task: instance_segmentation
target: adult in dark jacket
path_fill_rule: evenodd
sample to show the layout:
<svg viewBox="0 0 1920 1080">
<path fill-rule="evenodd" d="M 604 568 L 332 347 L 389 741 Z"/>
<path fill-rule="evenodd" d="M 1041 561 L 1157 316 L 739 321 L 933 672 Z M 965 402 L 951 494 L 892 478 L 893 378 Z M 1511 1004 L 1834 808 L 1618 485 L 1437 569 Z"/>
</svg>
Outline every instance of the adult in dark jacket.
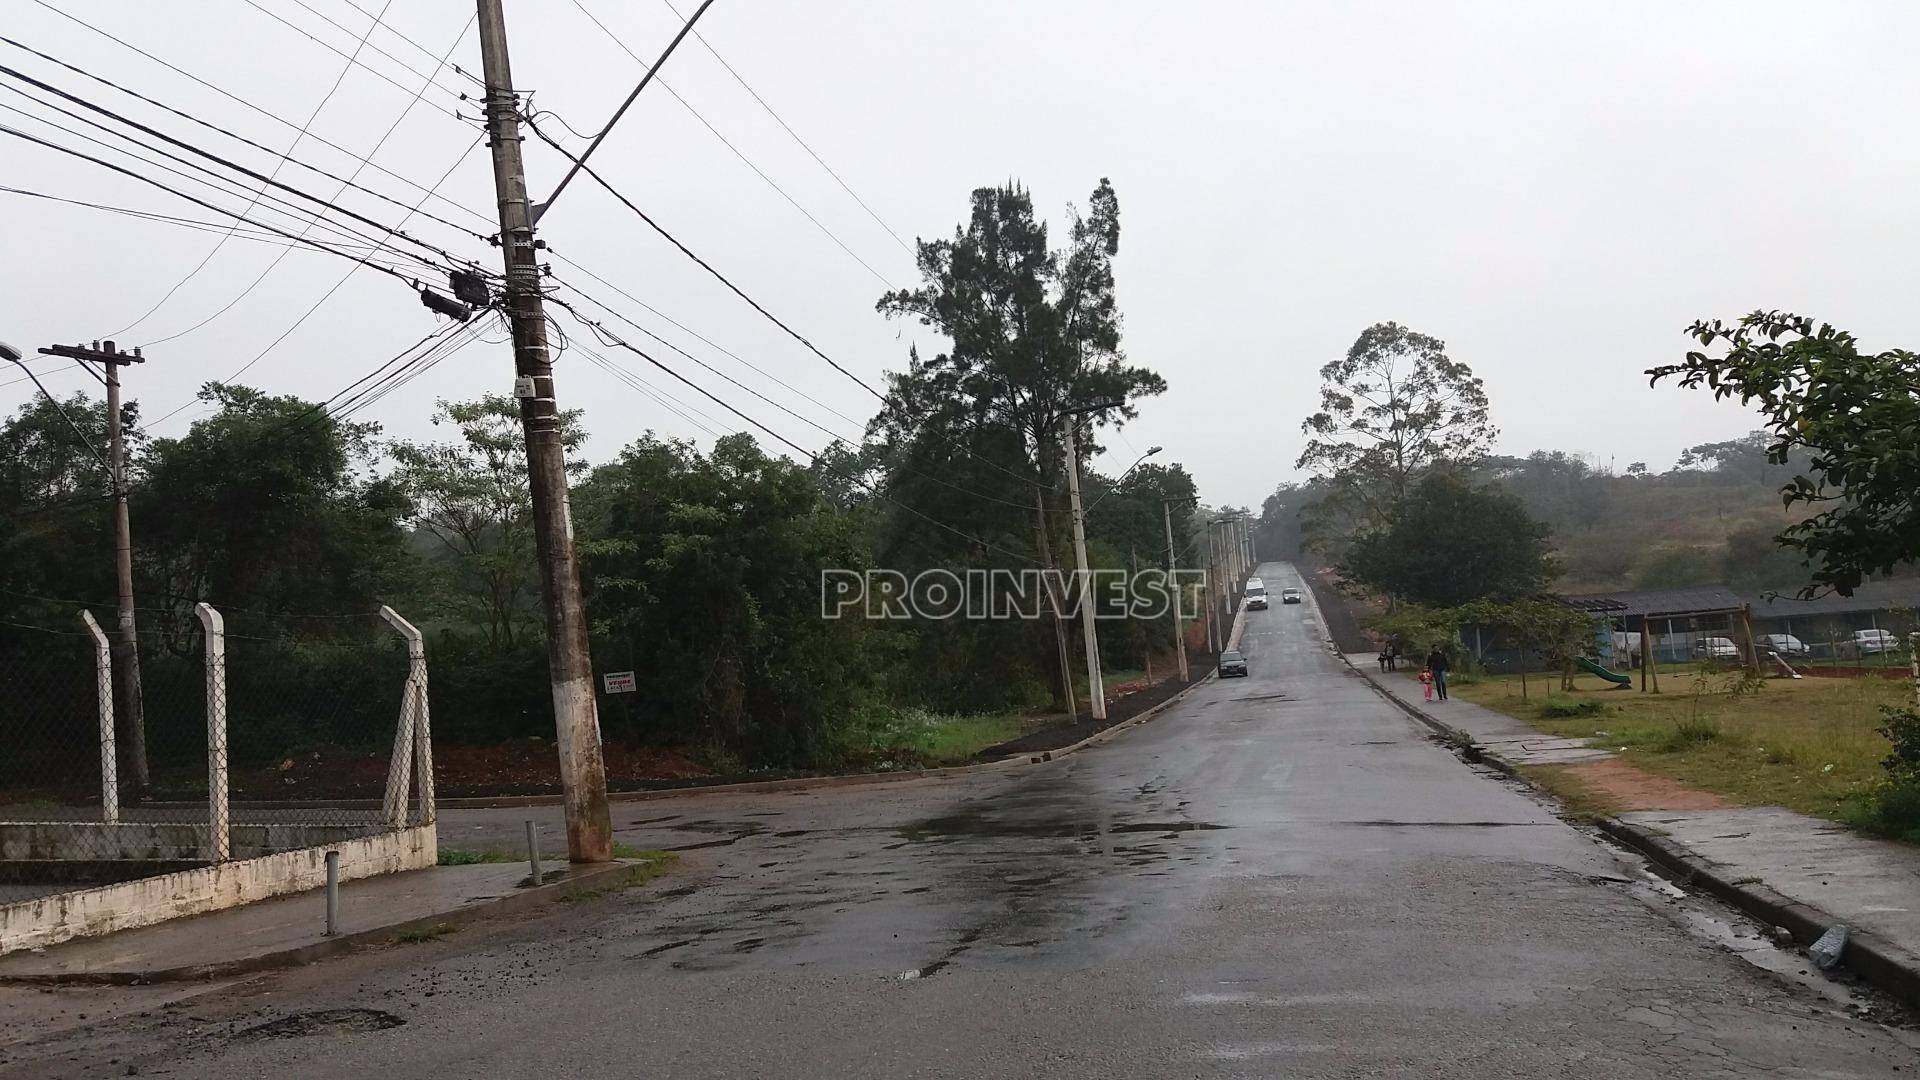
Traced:
<svg viewBox="0 0 1920 1080">
<path fill-rule="evenodd" d="M 1450 669 L 1448 658 L 1440 646 L 1436 644 L 1427 656 L 1426 667 L 1432 673 L 1434 686 L 1439 700 L 1448 700 L 1447 675 Z"/>
</svg>

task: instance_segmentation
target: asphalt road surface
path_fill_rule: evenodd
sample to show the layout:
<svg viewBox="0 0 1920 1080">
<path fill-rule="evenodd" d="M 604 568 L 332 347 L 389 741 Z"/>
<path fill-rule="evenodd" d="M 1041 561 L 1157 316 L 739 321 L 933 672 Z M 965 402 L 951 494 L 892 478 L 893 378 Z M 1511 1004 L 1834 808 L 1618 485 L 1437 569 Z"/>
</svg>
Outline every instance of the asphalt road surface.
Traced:
<svg viewBox="0 0 1920 1080">
<path fill-rule="evenodd" d="M 474 927 L 441 940 L 334 960 L 4 1051 L 0 1075 L 167 1075 L 197 1077 L 691 1077 L 1264 1076 L 1609 1077 L 1891 1076 L 1920 1069 L 1911 1034 L 1860 1021 L 1810 987 L 1764 972 L 1693 928 L 1701 914 L 1641 880 L 1633 866 L 1509 782 L 1464 764 L 1349 672 L 1324 648 L 1311 606 L 1278 605 L 1247 617 L 1251 678 L 1206 683 L 1154 721 L 1057 763 L 994 774 L 809 793 L 617 804 L 621 842 L 684 849 L 682 867 L 653 885 L 521 923 Z M 447 813 L 444 844 L 513 843 L 526 810 Z M 1260 568 L 1271 592 L 1299 582 L 1288 565 Z"/>
</svg>

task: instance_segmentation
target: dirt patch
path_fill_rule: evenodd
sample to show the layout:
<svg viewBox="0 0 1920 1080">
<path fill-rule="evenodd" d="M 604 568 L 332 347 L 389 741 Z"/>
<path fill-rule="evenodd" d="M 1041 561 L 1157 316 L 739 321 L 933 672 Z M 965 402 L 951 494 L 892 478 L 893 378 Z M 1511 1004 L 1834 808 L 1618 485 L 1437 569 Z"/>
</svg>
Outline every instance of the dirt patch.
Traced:
<svg viewBox="0 0 1920 1080">
<path fill-rule="evenodd" d="M 1584 789 L 1594 803 L 1613 811 L 1660 810 L 1707 810 L 1724 808 L 1735 805 L 1719 795 L 1693 788 L 1670 778 L 1645 771 L 1618 757 L 1560 766 L 1543 767 L 1538 772 L 1551 773 Z"/>
<path fill-rule="evenodd" d="M 1182 684 L 1175 675 L 1150 685 L 1138 680 L 1109 688 L 1108 717 L 1103 721 L 1086 716 L 1044 728 L 1017 739 L 986 748 L 977 755 L 977 760 L 988 761 L 1061 749 L 1135 717 L 1160 704 L 1212 672 L 1218 663 L 1217 655 L 1200 652 L 1188 652 L 1190 682 Z"/>
<path fill-rule="evenodd" d="M 244 800 L 291 800 L 380 796 L 385 790 L 390 754 L 386 751 L 358 751 L 335 747 L 321 747 L 292 754 L 272 764 L 235 771 L 232 782 L 232 798 Z M 490 746 L 437 745 L 434 756 L 436 790 L 444 797 L 459 797 L 545 793 L 559 788 L 557 755 L 551 740 L 526 739 Z M 610 789 L 621 790 L 689 783 L 713 774 L 681 751 L 608 743 L 603 747 Z"/>
</svg>

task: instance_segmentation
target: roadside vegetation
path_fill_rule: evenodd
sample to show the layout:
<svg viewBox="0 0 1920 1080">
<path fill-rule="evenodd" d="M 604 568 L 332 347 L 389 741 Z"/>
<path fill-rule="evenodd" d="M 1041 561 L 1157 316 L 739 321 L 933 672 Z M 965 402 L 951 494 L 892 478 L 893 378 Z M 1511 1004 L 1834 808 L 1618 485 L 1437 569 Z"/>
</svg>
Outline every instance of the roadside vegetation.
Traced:
<svg viewBox="0 0 1920 1080">
<path fill-rule="evenodd" d="M 1616 690 L 1590 675 L 1575 677 L 1573 690 L 1533 701 L 1520 698 L 1517 678 L 1483 678 L 1453 691 L 1453 696 L 1507 713 L 1555 737 L 1590 739 L 1638 767 L 1747 805 L 1774 805 L 1857 826 L 1865 822 L 1888 778 L 1882 764 L 1893 746 L 1878 729 L 1885 723 L 1881 709 L 1909 699 L 1908 684 L 1875 678 L 1813 678 L 1766 681 L 1760 688 L 1742 690 L 1738 673 L 1677 670 L 1663 674 L 1661 695 Z"/>
<path fill-rule="evenodd" d="M 1204 565 L 1207 520 L 1233 508 L 1204 505 L 1183 466 L 1150 461 L 1105 475 L 1088 467 L 1166 381 L 1125 355 L 1115 275 L 1121 244 L 1119 195 L 1103 179 L 1055 232 L 1018 182 L 977 188 L 957 207 L 962 225 L 920 245 L 920 281 L 877 298 L 881 313 L 926 328 L 951 347 L 927 354 L 905 347 L 860 440 L 832 444 L 810 460 L 739 433 L 702 445 L 650 435 L 594 455 L 583 411 L 562 416 L 596 673 L 634 671 L 634 689 L 599 699 L 610 781 L 621 786 L 687 777 L 954 764 L 1064 712 L 1068 689 L 1086 712 L 1079 631 L 1046 620 L 822 618 L 822 572 L 881 568 L 906 574 L 1074 567 L 1062 454 L 1065 417 L 1077 424 L 1091 569 Z M 148 435 L 127 405 L 147 753 L 156 791 L 181 797 L 205 754 L 195 601 L 210 602 L 227 617 L 231 756 L 237 794 L 322 797 L 378 791 L 405 669 L 404 648 L 374 612 L 388 604 L 426 632 L 440 790 L 494 793 L 554 786 L 553 724 L 521 425 L 515 400 L 497 395 L 438 404 L 435 439 L 391 440 L 377 426 L 298 398 L 210 382 L 200 393 L 205 412 L 179 433 Z M 108 513 L 88 444 L 103 445 L 107 420 L 100 398 L 77 393 L 56 404 L 39 400 L 0 420 L 0 672 L 28 693 L 0 694 L 0 728 L 28 733 L 23 752 L 0 762 L 0 792 L 53 787 L 60 798 L 89 789 L 98 757 L 84 733 L 95 690 L 78 617 L 87 608 L 111 626 L 115 592 Z M 1100 655 L 1124 676 L 1174 631 L 1168 618 L 1100 621 Z"/>
</svg>

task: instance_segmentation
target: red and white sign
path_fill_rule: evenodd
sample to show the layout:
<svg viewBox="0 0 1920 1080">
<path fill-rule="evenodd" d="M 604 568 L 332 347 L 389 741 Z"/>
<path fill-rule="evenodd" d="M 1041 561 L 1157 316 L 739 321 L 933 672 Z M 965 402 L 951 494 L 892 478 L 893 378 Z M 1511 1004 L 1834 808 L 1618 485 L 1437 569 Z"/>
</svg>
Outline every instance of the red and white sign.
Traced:
<svg viewBox="0 0 1920 1080">
<path fill-rule="evenodd" d="M 603 673 L 604 692 L 608 694 L 629 693 L 637 691 L 636 673 L 631 671 Z"/>
</svg>

